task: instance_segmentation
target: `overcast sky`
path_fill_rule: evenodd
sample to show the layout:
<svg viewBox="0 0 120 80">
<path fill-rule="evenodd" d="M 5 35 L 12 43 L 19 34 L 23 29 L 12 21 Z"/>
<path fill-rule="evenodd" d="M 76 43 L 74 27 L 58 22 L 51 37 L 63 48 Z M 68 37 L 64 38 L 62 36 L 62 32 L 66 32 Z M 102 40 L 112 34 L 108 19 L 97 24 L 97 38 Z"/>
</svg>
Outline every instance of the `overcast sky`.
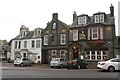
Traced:
<svg viewBox="0 0 120 80">
<path fill-rule="evenodd" d="M 29 27 L 30 30 L 32 30 L 38 27 L 44 28 L 46 27 L 46 23 L 52 19 L 52 14 L 57 12 L 59 14 L 58 16 L 59 20 L 60 20 L 66 23 L 66 24 L 70 24 L 72 23 L 73 11 L 76 11 L 77 15 L 83 14 L 89 14 L 87 15 L 91 16 L 95 13 L 100 12 L 98 11 L 104 12 L 108 14 L 110 13 L 110 9 L 109 8 L 111 4 L 113 4 L 115 13 L 116 25 L 116 33 L 118 36 L 118 1 L 120 0 L 1 0 L 0 3 L 0 39 L 6 39 L 8 41 L 13 38 L 17 36 L 19 34 L 19 30 L 21 26 L 21 25 L 25 25 L 25 26 Z"/>
</svg>

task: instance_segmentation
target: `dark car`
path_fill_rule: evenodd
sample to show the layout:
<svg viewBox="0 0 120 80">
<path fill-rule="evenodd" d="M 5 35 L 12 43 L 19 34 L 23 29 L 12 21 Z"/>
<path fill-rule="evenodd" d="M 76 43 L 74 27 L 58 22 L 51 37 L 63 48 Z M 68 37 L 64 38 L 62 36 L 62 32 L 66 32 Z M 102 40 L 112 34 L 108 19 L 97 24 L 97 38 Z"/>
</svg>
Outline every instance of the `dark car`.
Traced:
<svg viewBox="0 0 120 80">
<path fill-rule="evenodd" d="M 79 59 L 73 59 L 75 60 L 68 61 L 67 64 L 67 69 L 75 68 L 78 69 L 87 69 L 88 68 L 88 64 L 85 60 Z"/>
</svg>

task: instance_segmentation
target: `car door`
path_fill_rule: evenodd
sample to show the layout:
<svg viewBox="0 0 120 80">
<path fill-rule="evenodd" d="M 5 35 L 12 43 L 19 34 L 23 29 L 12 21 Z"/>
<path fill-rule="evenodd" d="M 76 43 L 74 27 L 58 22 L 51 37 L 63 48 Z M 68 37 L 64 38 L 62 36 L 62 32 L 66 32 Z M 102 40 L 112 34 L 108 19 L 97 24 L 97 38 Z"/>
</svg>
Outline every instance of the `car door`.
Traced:
<svg viewBox="0 0 120 80">
<path fill-rule="evenodd" d="M 120 70 L 120 59 L 117 59 L 118 65 L 118 70 Z"/>
<path fill-rule="evenodd" d="M 113 61 L 112 59 L 110 65 L 113 65 L 115 68 L 115 70 L 118 70 L 118 66 L 119 68 L 117 59 L 113 59 Z"/>
<path fill-rule="evenodd" d="M 23 58 L 22 61 L 23 64 L 26 65 L 26 58 Z"/>
<path fill-rule="evenodd" d="M 30 65 L 30 61 L 27 57 L 26 60 L 26 65 Z"/>
<path fill-rule="evenodd" d="M 61 64 L 64 66 L 66 65 L 65 60 L 66 59 L 60 59 Z"/>
</svg>

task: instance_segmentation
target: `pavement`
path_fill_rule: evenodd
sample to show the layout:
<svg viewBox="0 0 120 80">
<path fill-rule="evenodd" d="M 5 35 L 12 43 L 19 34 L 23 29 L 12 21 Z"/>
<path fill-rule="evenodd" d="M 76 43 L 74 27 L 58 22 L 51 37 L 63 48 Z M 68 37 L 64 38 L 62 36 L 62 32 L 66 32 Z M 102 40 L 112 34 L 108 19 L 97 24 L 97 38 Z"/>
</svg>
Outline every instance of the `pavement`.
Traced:
<svg viewBox="0 0 120 80">
<path fill-rule="evenodd" d="M 49 64 L 33 64 L 32 66 L 28 66 L 20 67 L 19 66 L 15 67 L 13 63 L 4 63 L 0 64 L 0 69 L 3 70 L 10 70 L 8 69 L 13 70 L 40 70 L 47 69 L 51 69 Z"/>
</svg>

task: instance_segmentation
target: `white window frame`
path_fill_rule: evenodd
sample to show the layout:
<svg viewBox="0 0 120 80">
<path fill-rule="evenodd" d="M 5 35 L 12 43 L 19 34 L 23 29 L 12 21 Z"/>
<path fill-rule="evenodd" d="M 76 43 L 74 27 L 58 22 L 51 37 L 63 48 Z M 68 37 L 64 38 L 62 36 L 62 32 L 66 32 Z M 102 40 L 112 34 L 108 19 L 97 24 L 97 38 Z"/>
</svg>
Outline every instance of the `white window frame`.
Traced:
<svg viewBox="0 0 120 80">
<path fill-rule="evenodd" d="M 87 21 L 86 16 L 83 16 L 83 24 L 86 24 Z"/>
<path fill-rule="evenodd" d="M 48 35 L 44 35 L 44 45 L 48 45 Z"/>
<path fill-rule="evenodd" d="M 52 58 L 56 58 L 57 56 L 57 50 L 52 50 L 51 58 L 52 56 Z M 54 54 L 54 52 L 55 52 L 55 53 Z"/>
<path fill-rule="evenodd" d="M 99 23 L 99 15 L 95 15 L 94 17 L 95 23 Z"/>
<path fill-rule="evenodd" d="M 88 28 L 88 40 L 90 40 L 91 34 L 90 36 L 91 32 L 91 28 Z"/>
<path fill-rule="evenodd" d="M 40 40 L 36 40 L 36 48 L 40 48 L 40 44 L 41 46 L 40 41 Z"/>
<path fill-rule="evenodd" d="M 31 48 L 35 48 L 35 40 L 31 40 Z M 34 44 L 33 45 L 33 43 L 34 43 Z"/>
<path fill-rule="evenodd" d="M 90 59 L 87 60 L 103 60 L 104 60 L 103 57 L 104 56 L 103 53 L 105 51 L 94 51 L 95 52 L 94 57 L 95 55 L 95 59 L 92 59 L 92 55 L 93 57 L 92 52 L 92 51 L 89 51 L 89 53 Z M 106 57 L 109 57 L 107 55 L 109 54 L 107 52 Z M 99 55 L 100 57 L 102 58 L 98 59 L 98 58 Z M 100 52 L 100 54 L 98 55 L 98 52 Z"/>
<path fill-rule="evenodd" d="M 78 24 L 86 24 L 87 22 L 87 17 L 85 16 L 81 16 L 83 17 L 78 17 Z"/>
<path fill-rule="evenodd" d="M 104 22 L 104 14 L 100 14 L 100 22 Z"/>
<path fill-rule="evenodd" d="M 66 50 L 61 50 L 60 51 L 60 58 L 64 58 L 66 57 Z M 62 55 L 62 51 L 64 52 Z M 63 56 L 64 56 L 65 57 L 63 57 Z"/>
<path fill-rule="evenodd" d="M 65 45 L 66 43 L 66 34 L 63 34 L 63 32 L 60 36 L 60 43 L 61 45 Z"/>
<path fill-rule="evenodd" d="M 56 29 L 56 23 L 53 23 L 53 29 Z"/>
<path fill-rule="evenodd" d="M 17 49 L 18 43 L 18 41 L 15 41 L 15 47 L 13 48 Z"/>
<path fill-rule="evenodd" d="M 92 38 L 93 40 L 98 39 L 98 27 L 94 27 L 93 29 L 92 27 Z M 97 36 L 95 39 L 93 35 L 96 34 Z M 97 32 L 94 32 L 94 29 L 97 29 Z"/>
<path fill-rule="evenodd" d="M 73 41 L 78 41 L 78 30 L 73 30 Z"/>
<path fill-rule="evenodd" d="M 24 48 L 27 48 L 27 41 L 24 41 Z"/>
<path fill-rule="evenodd" d="M 78 24 L 82 24 L 82 20 L 83 18 L 82 17 L 78 17 Z"/>
<path fill-rule="evenodd" d="M 100 27 L 100 39 L 103 39 L 103 29 L 104 28 Z"/>
</svg>

